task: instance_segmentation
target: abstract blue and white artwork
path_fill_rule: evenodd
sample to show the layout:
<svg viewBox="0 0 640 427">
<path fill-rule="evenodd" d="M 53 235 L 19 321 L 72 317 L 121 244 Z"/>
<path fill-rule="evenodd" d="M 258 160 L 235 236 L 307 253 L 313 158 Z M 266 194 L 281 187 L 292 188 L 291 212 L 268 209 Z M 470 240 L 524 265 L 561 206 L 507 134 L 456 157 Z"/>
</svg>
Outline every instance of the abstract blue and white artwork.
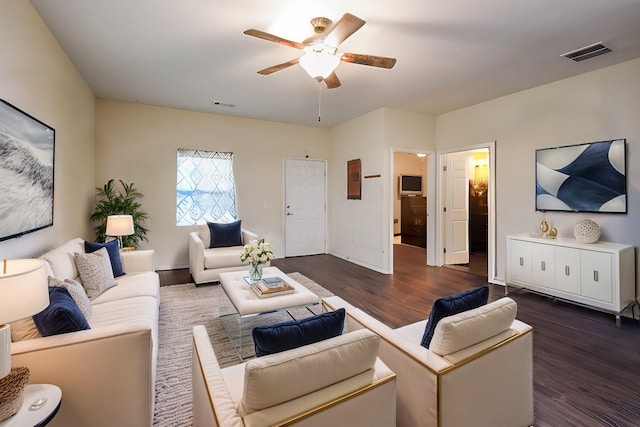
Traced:
<svg viewBox="0 0 640 427">
<path fill-rule="evenodd" d="M 625 166 L 626 160 L 626 139 L 620 139 L 583 144 L 536 150 L 536 211 L 561 211 L 623 213 L 627 211 Z"/>
<path fill-rule="evenodd" d="M 55 130 L 31 116 L 18 109 L 5 101 L 0 100 L 0 241 L 15 237 L 53 225 L 54 160 Z"/>
</svg>

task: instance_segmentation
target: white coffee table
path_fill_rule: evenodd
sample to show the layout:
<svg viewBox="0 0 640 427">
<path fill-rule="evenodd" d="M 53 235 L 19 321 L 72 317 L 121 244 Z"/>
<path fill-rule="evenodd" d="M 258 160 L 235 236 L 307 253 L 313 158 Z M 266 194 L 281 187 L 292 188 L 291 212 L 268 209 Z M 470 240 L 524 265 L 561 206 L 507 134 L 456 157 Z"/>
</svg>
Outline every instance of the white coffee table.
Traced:
<svg viewBox="0 0 640 427">
<path fill-rule="evenodd" d="M 263 277 L 279 277 L 295 289 L 293 293 L 262 298 L 258 297 L 245 279 L 248 275 L 248 271 L 240 271 L 221 273 L 219 277 L 220 283 L 237 313 L 230 313 L 238 316 L 238 334 L 239 338 L 237 343 L 231 339 L 241 359 L 243 359 L 242 352 L 242 333 L 243 322 L 248 318 L 269 313 L 303 307 L 308 308 L 310 314 L 315 314 L 309 307 L 317 305 L 322 307 L 320 298 L 301 284 L 297 282 L 276 267 L 266 267 L 263 271 Z"/>
</svg>

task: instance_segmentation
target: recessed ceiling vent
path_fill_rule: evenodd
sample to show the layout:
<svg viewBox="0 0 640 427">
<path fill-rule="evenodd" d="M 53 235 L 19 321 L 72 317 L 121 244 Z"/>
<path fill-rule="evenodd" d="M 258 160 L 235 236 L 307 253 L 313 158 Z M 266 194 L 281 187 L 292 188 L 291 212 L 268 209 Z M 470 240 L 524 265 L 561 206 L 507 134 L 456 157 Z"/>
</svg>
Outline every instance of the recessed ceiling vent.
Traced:
<svg viewBox="0 0 640 427">
<path fill-rule="evenodd" d="M 575 61 L 578 62 L 601 55 L 612 51 L 601 42 L 593 44 L 564 54 L 560 56 L 562 56 Z"/>
</svg>

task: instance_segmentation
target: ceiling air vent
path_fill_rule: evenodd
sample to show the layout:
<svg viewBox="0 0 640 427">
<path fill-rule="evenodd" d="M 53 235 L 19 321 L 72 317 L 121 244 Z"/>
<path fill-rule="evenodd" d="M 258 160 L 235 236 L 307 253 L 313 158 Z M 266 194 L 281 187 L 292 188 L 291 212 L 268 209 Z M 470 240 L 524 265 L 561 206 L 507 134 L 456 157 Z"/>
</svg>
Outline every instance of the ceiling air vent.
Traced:
<svg viewBox="0 0 640 427">
<path fill-rule="evenodd" d="M 593 44 L 561 55 L 562 56 L 575 61 L 578 62 L 597 56 L 604 54 L 612 51 L 601 42 Z"/>
</svg>

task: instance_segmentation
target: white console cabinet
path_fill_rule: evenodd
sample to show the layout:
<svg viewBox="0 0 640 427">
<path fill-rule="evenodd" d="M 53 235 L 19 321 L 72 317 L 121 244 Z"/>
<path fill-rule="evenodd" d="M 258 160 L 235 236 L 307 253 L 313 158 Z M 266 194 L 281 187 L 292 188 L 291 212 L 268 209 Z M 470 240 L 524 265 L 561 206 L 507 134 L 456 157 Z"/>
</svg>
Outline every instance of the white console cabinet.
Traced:
<svg viewBox="0 0 640 427">
<path fill-rule="evenodd" d="M 635 250 L 633 246 L 604 242 L 584 244 L 572 239 L 563 238 L 551 239 L 530 236 L 525 234 L 507 235 L 507 283 L 595 308 L 615 314 L 618 325 L 620 324 L 620 314 L 636 300 L 635 291 Z"/>
</svg>

